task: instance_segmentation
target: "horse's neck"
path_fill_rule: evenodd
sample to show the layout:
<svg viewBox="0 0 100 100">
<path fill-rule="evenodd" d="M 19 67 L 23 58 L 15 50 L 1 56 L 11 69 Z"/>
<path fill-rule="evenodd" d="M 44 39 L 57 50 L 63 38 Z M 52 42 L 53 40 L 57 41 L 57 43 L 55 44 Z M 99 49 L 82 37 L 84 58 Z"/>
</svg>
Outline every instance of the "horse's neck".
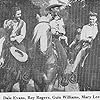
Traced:
<svg viewBox="0 0 100 100">
<path fill-rule="evenodd" d="M 49 27 L 49 24 L 45 22 L 42 22 L 37 25 L 37 27 L 36 27 L 36 32 L 35 32 L 37 34 L 34 40 L 35 40 L 35 43 L 38 44 L 39 47 L 37 48 L 42 49 L 42 48 L 46 49 L 46 48 L 48 49 L 51 48 L 51 42 L 52 42 L 52 35 L 50 31 L 50 27 Z M 45 31 L 43 31 L 43 28 L 41 28 L 45 26 L 46 28 L 44 29 Z M 42 32 L 42 34 L 40 33 L 40 31 Z M 37 39 L 36 41 L 35 39 Z M 38 31 L 38 30 L 40 30 Z M 42 35 L 42 34 L 44 34 Z M 42 29 L 42 30 L 41 30 Z M 44 33 L 43 33 L 44 32 Z M 44 37 L 45 37 L 45 38 Z M 42 50 L 41 51 L 42 51 Z"/>
</svg>

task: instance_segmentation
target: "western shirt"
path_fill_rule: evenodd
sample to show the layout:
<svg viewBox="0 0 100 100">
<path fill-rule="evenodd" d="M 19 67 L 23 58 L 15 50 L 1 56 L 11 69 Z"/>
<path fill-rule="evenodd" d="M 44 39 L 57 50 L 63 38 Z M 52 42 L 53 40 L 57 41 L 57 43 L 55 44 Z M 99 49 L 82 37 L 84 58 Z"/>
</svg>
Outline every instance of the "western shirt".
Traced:
<svg viewBox="0 0 100 100">
<path fill-rule="evenodd" d="M 81 32 L 80 39 L 81 40 L 88 40 L 90 36 L 92 39 L 96 39 L 95 38 L 98 32 L 98 29 L 97 24 L 91 25 L 88 24 L 88 25 L 83 26 L 83 28 Z"/>
<path fill-rule="evenodd" d="M 10 28 L 8 29 L 12 28 L 12 32 L 10 36 L 11 38 L 14 37 L 15 37 L 15 39 L 18 43 L 22 42 L 26 35 L 26 24 L 21 18 L 18 23 L 18 21 L 10 20 L 6 20 L 4 23 L 4 28 L 8 28 L 6 27 Z"/>
<path fill-rule="evenodd" d="M 63 19 L 61 18 L 62 19 L 55 20 L 55 19 L 50 22 L 51 30 L 51 31 L 53 34 L 57 34 L 57 32 L 65 34 L 65 31 Z"/>
</svg>

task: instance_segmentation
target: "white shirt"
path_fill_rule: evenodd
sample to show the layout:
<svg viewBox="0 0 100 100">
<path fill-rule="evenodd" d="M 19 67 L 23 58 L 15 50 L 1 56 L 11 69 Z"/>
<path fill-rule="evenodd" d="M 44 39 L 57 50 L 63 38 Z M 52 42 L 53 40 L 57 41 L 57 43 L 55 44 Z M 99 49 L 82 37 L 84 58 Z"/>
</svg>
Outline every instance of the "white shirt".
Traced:
<svg viewBox="0 0 100 100">
<path fill-rule="evenodd" d="M 65 34 L 65 31 L 63 19 L 61 18 L 62 19 L 55 20 L 55 19 L 50 22 L 51 30 L 52 33 L 55 34 L 58 32 L 61 33 Z"/>
<path fill-rule="evenodd" d="M 15 38 L 18 43 L 22 42 L 26 35 L 26 23 L 22 20 L 20 20 L 19 26 L 18 23 L 15 23 L 13 27 L 13 31 L 11 35 L 15 35 L 19 29 L 20 33 L 18 36 L 15 37 Z"/>
<path fill-rule="evenodd" d="M 11 34 L 10 37 L 10 38 L 14 37 L 16 38 L 12 41 L 16 40 L 18 43 L 22 42 L 26 35 L 26 23 L 22 20 L 20 18 L 20 22 L 18 23 L 19 22 L 15 22 L 12 20 L 6 20 L 4 23 L 4 28 L 8 28 L 7 27 L 10 29 L 11 27 L 13 29 Z M 17 35 L 18 33 L 19 31 L 19 35 Z"/>
<path fill-rule="evenodd" d="M 95 38 L 98 32 L 98 29 L 97 24 L 95 24 L 92 26 L 91 27 L 88 23 L 88 25 L 83 26 L 83 28 L 81 32 L 80 39 L 81 40 L 88 40 L 90 36 L 92 39 L 96 39 Z"/>
</svg>

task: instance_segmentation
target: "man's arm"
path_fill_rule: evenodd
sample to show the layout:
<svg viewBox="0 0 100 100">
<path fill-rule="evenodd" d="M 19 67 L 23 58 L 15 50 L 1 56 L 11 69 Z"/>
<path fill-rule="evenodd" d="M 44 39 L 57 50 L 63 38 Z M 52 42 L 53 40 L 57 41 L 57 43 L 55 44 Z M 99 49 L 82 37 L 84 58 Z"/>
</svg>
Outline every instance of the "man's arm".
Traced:
<svg viewBox="0 0 100 100">
<path fill-rule="evenodd" d="M 80 33 L 79 35 L 77 34 L 75 38 L 71 44 L 69 46 L 70 48 L 78 42 L 76 41 L 80 41 Z"/>
<path fill-rule="evenodd" d="M 13 26 L 12 20 L 5 20 L 3 26 L 4 30 L 6 28 L 10 29 L 11 27 L 12 26 Z"/>
</svg>

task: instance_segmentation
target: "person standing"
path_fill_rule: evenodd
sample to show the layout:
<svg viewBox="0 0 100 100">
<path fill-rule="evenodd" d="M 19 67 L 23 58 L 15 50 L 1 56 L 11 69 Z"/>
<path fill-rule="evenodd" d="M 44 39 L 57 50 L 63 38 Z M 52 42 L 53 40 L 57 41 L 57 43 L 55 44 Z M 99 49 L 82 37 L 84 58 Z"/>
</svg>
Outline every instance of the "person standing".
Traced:
<svg viewBox="0 0 100 100">
<path fill-rule="evenodd" d="M 77 55 L 75 61 L 73 65 L 72 73 L 73 73 L 78 65 L 82 59 L 82 58 L 86 58 L 84 57 L 88 54 L 87 53 L 91 48 L 92 44 L 98 33 L 98 29 L 97 18 L 97 13 L 93 12 L 90 12 L 89 17 L 89 24 L 83 26 L 80 37 L 80 42 L 82 43 L 82 47 L 78 54 Z"/>
<path fill-rule="evenodd" d="M 4 29 L 8 31 L 7 32 L 9 31 L 10 33 L 10 37 L 9 35 L 10 40 L 15 47 L 19 49 L 20 52 L 20 50 L 24 53 L 26 53 L 26 49 L 24 45 L 24 42 L 23 41 L 26 35 L 26 25 L 25 20 L 24 22 L 21 18 L 21 9 L 18 7 L 14 7 L 12 12 L 13 14 L 13 18 L 9 20 L 5 20 L 4 23 Z M 19 59 L 23 62 L 24 57 L 23 55 L 22 59 L 18 57 L 17 60 L 19 60 Z M 15 56 L 14 54 L 17 52 L 13 51 L 12 52 L 13 56 Z M 17 53 L 15 59 L 18 55 Z"/>
<path fill-rule="evenodd" d="M 12 11 L 12 15 L 13 14 L 11 19 L 8 19 L 4 21 L 4 28 L 6 31 L 7 33 L 8 31 L 8 37 L 6 38 L 10 38 L 8 40 L 10 43 L 9 47 L 7 48 L 10 49 L 9 58 L 10 56 L 9 60 L 10 59 L 8 64 L 8 68 L 9 66 L 11 70 L 10 71 L 9 78 L 10 76 L 12 80 L 10 81 L 13 82 L 20 82 L 17 84 L 20 84 L 20 88 L 19 88 L 20 90 L 18 91 L 23 91 L 23 88 L 25 88 L 26 81 L 27 83 L 29 79 L 30 70 L 29 66 L 28 68 L 26 63 L 28 59 L 28 54 L 27 56 L 25 45 L 24 47 L 24 43 L 23 39 L 24 41 L 26 34 L 26 25 L 25 21 L 21 19 L 21 15 L 22 13 L 20 8 L 18 7 L 13 7 Z M 18 81 L 19 77 L 20 76 L 21 76 L 21 80 Z M 17 77 L 15 76 L 18 75 Z"/>
</svg>

